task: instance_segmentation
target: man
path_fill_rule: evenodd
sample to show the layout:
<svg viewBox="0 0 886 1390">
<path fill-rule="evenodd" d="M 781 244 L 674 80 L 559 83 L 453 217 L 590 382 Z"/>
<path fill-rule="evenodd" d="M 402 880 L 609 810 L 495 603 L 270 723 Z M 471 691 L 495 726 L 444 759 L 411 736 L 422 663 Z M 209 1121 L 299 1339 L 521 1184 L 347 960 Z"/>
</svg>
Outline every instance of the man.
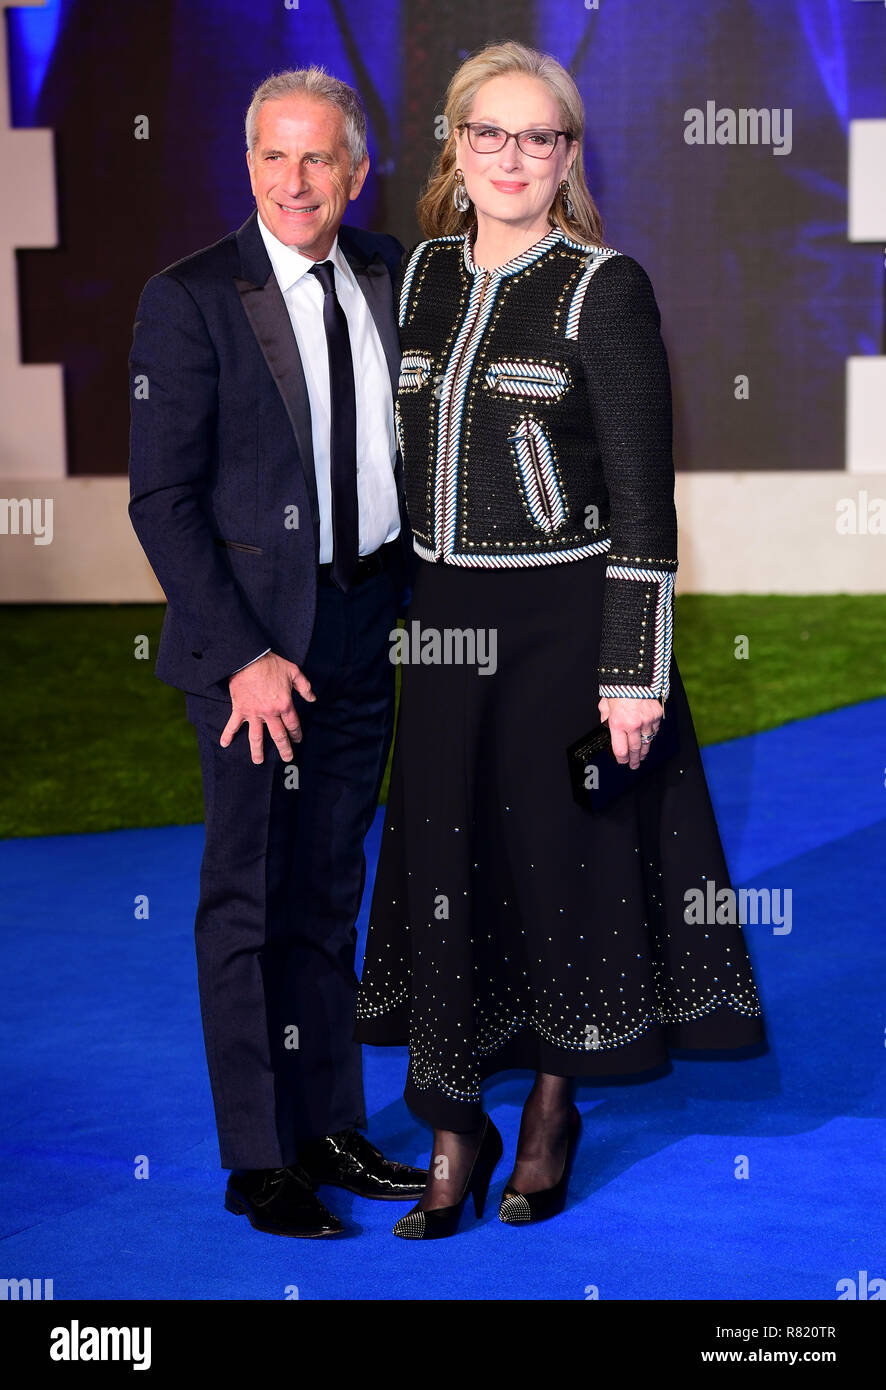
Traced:
<svg viewBox="0 0 886 1390">
<path fill-rule="evenodd" d="M 256 209 L 240 230 L 150 279 L 140 299 L 130 363 L 133 380 L 130 474 L 132 523 L 168 599 L 156 670 L 159 678 L 184 690 L 199 744 L 206 811 L 206 837 L 195 931 L 202 1018 L 223 1168 L 230 1168 L 225 1205 L 263 1231 L 290 1236 L 336 1235 L 345 1229 L 315 1193 L 323 1182 L 378 1199 L 415 1200 L 424 1188 L 427 1173 L 385 1159 L 366 1137 L 361 1048 L 354 1041 L 356 919 L 364 882 L 363 840 L 374 813 L 391 735 L 394 685 L 388 646 L 408 577 L 407 537 L 391 404 L 400 364 L 391 282 L 404 248 L 395 239 L 340 226 L 348 203 L 358 196 L 368 171 L 364 115 L 355 91 L 316 67 L 272 76 L 257 89 L 247 113 L 247 160 Z"/>
</svg>

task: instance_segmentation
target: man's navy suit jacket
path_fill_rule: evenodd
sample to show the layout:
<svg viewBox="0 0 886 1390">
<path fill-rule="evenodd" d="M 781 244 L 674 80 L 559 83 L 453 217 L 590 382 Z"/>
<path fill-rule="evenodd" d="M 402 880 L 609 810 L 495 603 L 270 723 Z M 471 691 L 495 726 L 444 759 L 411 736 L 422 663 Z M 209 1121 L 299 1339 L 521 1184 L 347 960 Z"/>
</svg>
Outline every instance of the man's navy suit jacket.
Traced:
<svg viewBox="0 0 886 1390">
<path fill-rule="evenodd" d="M 155 671 L 160 680 L 193 694 L 228 700 L 227 677 L 268 648 L 300 666 L 308 649 L 315 619 L 319 524 L 308 390 L 291 322 L 254 214 L 235 232 L 151 278 L 140 297 L 131 355 L 130 518 L 168 602 Z M 396 392 L 401 357 L 391 287 L 404 249 L 395 238 L 341 226 L 338 242 L 366 297 Z M 402 461 L 396 458 L 404 584 L 412 570 L 412 548 L 402 496 Z"/>
</svg>

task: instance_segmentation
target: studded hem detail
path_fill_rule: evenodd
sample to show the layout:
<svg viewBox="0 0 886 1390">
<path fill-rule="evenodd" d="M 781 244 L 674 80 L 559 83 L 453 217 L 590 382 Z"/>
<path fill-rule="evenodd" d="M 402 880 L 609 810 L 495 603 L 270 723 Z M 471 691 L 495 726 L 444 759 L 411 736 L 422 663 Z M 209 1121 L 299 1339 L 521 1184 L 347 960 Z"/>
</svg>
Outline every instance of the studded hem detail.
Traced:
<svg viewBox="0 0 886 1390">
<path fill-rule="evenodd" d="M 491 1027 L 474 1041 L 474 1055 L 478 1058 L 489 1058 L 502 1049 L 521 1031 L 528 1028 L 543 1042 L 563 1050 L 583 1056 L 592 1051 L 597 1054 L 612 1053 L 642 1037 L 655 1027 L 690 1023 L 711 1016 L 724 1007 L 743 1019 L 762 1019 L 762 1007 L 753 987 L 750 1003 L 723 990 L 687 1009 L 674 1006 L 655 1010 L 621 1032 L 598 1040 L 593 1048 L 588 1049 L 586 1036 L 563 1036 L 546 1026 L 540 1017 L 522 1014 Z M 423 1057 L 422 1035 L 410 1032 L 410 1078 L 416 1090 L 436 1090 L 452 1100 L 466 1104 L 475 1104 L 480 1102 L 480 1087 L 457 1087 L 428 1059 Z M 358 1019 L 382 1020 L 394 1013 L 396 1006 L 393 1000 L 375 1008 L 362 998 L 357 1013 Z M 574 1075 L 585 1074 L 577 1067 Z"/>
</svg>

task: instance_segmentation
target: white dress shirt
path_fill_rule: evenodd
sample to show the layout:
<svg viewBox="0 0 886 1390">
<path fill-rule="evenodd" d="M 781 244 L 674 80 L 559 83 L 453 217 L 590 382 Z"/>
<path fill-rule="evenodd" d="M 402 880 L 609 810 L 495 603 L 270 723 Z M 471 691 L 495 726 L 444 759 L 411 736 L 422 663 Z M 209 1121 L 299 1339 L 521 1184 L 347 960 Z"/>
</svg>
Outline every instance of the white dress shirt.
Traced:
<svg viewBox="0 0 886 1390">
<path fill-rule="evenodd" d="M 396 453 L 391 384 L 384 351 L 367 302 L 352 270 L 339 247 L 337 234 L 327 257 L 335 265 L 336 294 L 347 318 L 355 381 L 359 555 L 369 555 L 400 533 L 400 519 L 394 472 Z M 289 314 L 305 376 L 309 399 L 320 526 L 319 564 L 332 562 L 333 554 L 330 440 L 331 418 L 327 342 L 323 316 L 324 291 L 316 277 L 308 272 L 316 262 L 278 240 L 258 215 L 258 225 Z"/>
<path fill-rule="evenodd" d="M 391 383 L 384 352 L 366 299 L 338 243 L 337 234 L 327 258 L 334 263 L 336 292 L 347 319 L 354 370 L 356 402 L 357 480 L 360 555 L 370 554 L 399 534 L 400 522 L 394 472 L 396 454 Z M 258 217 L 258 225 L 288 310 L 304 370 L 310 406 L 314 460 L 320 520 L 320 564 L 331 562 L 333 555 L 330 456 L 330 398 L 327 341 L 323 318 L 324 291 L 316 276 L 308 273 L 316 262 L 278 240 Z"/>
</svg>

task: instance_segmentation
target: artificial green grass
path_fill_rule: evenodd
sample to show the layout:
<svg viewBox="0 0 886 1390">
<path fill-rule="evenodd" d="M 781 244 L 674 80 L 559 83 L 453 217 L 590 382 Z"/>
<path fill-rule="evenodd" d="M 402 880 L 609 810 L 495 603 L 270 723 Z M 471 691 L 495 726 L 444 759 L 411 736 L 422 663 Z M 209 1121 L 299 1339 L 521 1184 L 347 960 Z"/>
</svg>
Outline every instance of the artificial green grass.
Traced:
<svg viewBox="0 0 886 1390">
<path fill-rule="evenodd" d="M 193 822 L 204 818 L 196 735 L 185 715 L 185 695 L 161 683 L 152 674 L 165 607 L 157 605 L 10 606 L 0 609 L 0 648 L 4 652 L 6 711 L 0 742 L 4 773 L 0 802 L 0 836 L 40 835 Z M 136 638 L 148 637 L 148 659 L 136 659 Z"/>
<path fill-rule="evenodd" d="M 162 605 L 0 607 L 0 640 L 5 657 L 5 717 L 0 736 L 3 776 L 0 788 L 0 837 L 29 836 L 196 822 L 204 817 L 195 733 L 185 717 L 184 696 L 155 679 L 153 669 L 164 609 Z M 730 739 L 886 693 L 886 596 L 684 595 L 675 603 L 675 651 L 702 744 Z M 748 660 L 735 660 L 735 638 L 748 637 Z M 136 659 L 137 638 L 148 638 L 148 659 Z M 596 715 L 596 697 L 589 691 L 589 723 Z"/>
</svg>

